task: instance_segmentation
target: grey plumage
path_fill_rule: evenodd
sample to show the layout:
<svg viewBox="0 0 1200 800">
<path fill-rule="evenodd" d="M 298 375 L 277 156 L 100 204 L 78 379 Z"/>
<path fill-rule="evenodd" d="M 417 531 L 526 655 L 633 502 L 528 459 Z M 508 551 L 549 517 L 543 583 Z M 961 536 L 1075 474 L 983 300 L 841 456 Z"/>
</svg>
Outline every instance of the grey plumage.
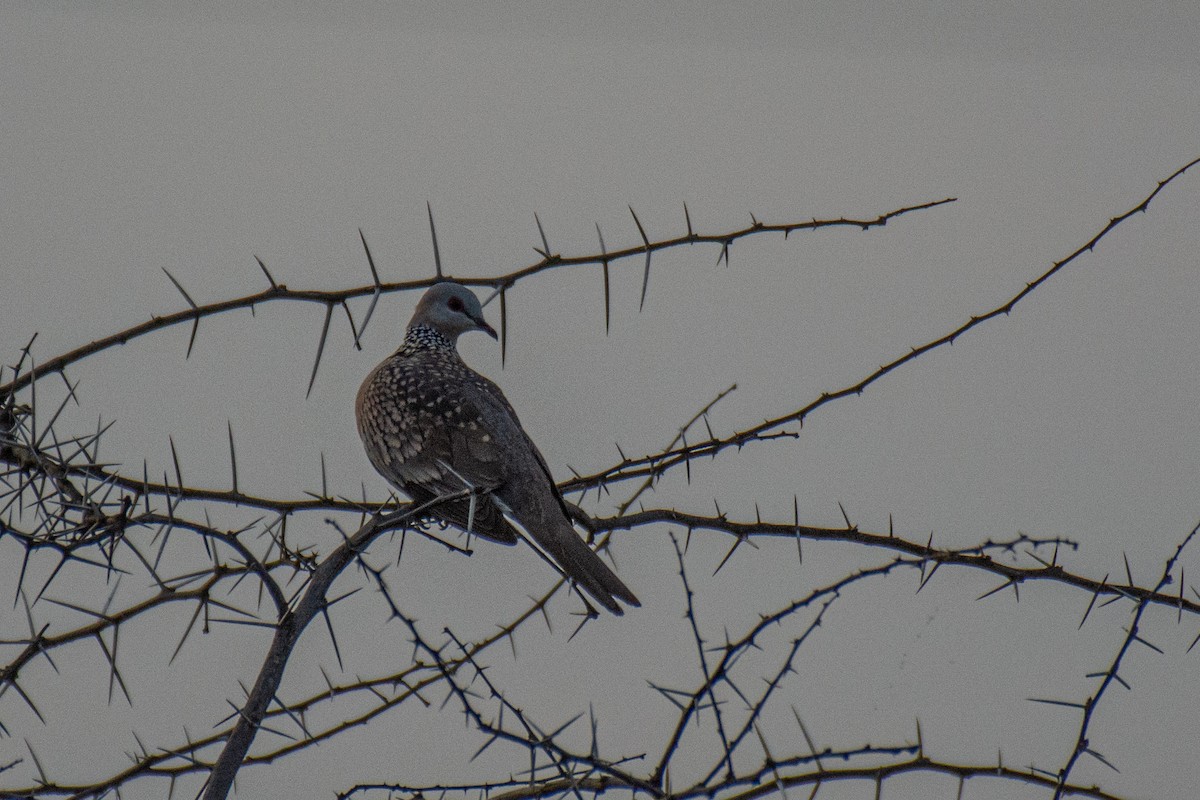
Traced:
<svg viewBox="0 0 1200 800">
<path fill-rule="evenodd" d="M 418 303 L 401 348 L 370 373 L 358 392 L 356 410 L 359 431 L 370 461 L 386 479 L 419 503 L 474 487 L 490 490 L 473 503 L 466 499 L 436 505 L 429 513 L 447 522 L 490 540 L 512 545 L 522 537 L 567 577 L 614 614 L 624 613 L 617 600 L 640 607 L 638 599 L 577 534 L 545 461 L 521 425 L 511 405 L 494 383 L 470 369 L 456 352 L 457 337 L 468 330 L 481 330 L 496 338 L 496 332 L 485 322 L 477 296 L 459 284 L 444 282 L 432 286 Z"/>
</svg>

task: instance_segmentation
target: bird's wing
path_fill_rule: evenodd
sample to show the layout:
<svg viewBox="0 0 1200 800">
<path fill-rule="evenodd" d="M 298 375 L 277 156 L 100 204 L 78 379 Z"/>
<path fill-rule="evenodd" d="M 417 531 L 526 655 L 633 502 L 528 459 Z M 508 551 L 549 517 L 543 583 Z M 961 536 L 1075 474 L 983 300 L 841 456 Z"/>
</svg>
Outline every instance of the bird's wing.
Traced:
<svg viewBox="0 0 1200 800">
<path fill-rule="evenodd" d="M 480 377 L 486 387 L 472 394 L 480 407 L 480 417 L 489 432 L 488 443 L 497 446 L 504 457 L 503 465 L 506 477 L 497 488 L 495 499 L 516 522 L 523 537 L 541 556 L 613 613 L 619 615 L 623 613 L 617 598 L 633 606 L 640 606 L 639 600 L 584 541 L 574 529 L 569 512 L 543 456 L 521 426 L 514 410 L 496 385 Z"/>
<path fill-rule="evenodd" d="M 506 420 L 496 420 L 495 398 L 475 390 L 475 386 L 444 385 L 439 395 L 425 397 L 416 409 L 417 419 L 411 428 L 420 431 L 420 436 L 394 464 L 394 468 L 406 484 L 411 483 L 438 493 L 453 493 L 469 487 L 493 488 L 505 480 L 504 453 L 496 433 L 497 421 L 502 429 Z"/>
<path fill-rule="evenodd" d="M 514 409 L 496 384 L 468 368 L 458 381 L 442 385 L 439 396 L 423 396 L 416 406 L 420 418 L 414 428 L 421 431 L 420 444 L 407 448 L 402 459 L 394 457 L 386 470 L 416 499 L 426 500 L 472 487 L 496 491 L 496 495 L 484 495 L 484 499 L 525 497 L 515 510 L 503 505 L 525 528 L 532 528 L 535 539 L 545 530 L 570 528 L 570 515 L 542 455 L 523 429 Z M 503 511 L 494 502 L 477 502 L 473 522 L 485 535 L 511 544 L 520 535 L 504 519 Z M 468 521 L 468 501 L 451 501 L 432 513 L 465 529 Z M 529 518 L 530 505 L 536 507 L 538 519 Z M 536 549 L 545 550 L 540 543 L 531 540 Z"/>
<path fill-rule="evenodd" d="M 369 457 L 378 471 L 418 503 L 423 503 L 473 487 L 491 489 L 503 480 L 501 452 L 479 424 L 479 412 L 458 392 L 446 393 L 447 385 L 438 392 L 422 391 L 409 395 L 400 403 L 371 403 L 373 393 L 395 393 L 397 385 L 403 386 L 405 377 L 396 370 L 388 371 L 381 366 L 364 384 L 359 400 L 359 424 Z M 429 514 L 462 529 L 504 544 L 516 544 L 518 535 L 499 510 L 484 496 L 447 501 L 429 510 Z"/>
</svg>

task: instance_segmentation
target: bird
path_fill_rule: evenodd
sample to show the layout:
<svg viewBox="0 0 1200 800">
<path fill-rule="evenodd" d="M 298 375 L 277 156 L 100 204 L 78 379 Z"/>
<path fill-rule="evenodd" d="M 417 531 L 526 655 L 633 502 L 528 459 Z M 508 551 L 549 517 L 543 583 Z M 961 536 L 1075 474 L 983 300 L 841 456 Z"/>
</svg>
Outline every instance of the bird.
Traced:
<svg viewBox="0 0 1200 800">
<path fill-rule="evenodd" d="M 513 407 L 496 384 L 466 365 L 456 349 L 460 334 L 479 330 L 498 340 L 497 332 L 485 321 L 479 299 L 469 288 L 450 280 L 432 284 L 418 302 L 401 346 L 367 375 L 356 397 L 356 423 L 368 458 L 378 473 L 420 505 L 470 489 L 473 496 L 445 501 L 429 507 L 428 515 L 481 538 L 510 545 L 523 539 L 562 575 L 616 616 L 624 614 L 620 602 L 640 608 L 640 601 L 576 532 L 564 500 L 541 453 L 522 426 Z"/>
</svg>

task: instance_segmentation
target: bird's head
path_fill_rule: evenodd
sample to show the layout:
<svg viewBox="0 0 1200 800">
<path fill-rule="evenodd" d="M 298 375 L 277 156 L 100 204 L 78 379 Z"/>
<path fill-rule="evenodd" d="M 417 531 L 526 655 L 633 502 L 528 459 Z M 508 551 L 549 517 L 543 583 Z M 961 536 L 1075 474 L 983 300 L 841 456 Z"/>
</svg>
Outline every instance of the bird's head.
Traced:
<svg viewBox="0 0 1200 800">
<path fill-rule="evenodd" d="M 434 285 L 423 295 L 414 312 L 408 327 L 424 326 L 435 330 L 453 343 L 463 333 L 474 330 L 480 330 L 497 339 L 497 333 L 484 319 L 480 302 L 474 293 L 459 283 L 443 282 Z"/>
</svg>

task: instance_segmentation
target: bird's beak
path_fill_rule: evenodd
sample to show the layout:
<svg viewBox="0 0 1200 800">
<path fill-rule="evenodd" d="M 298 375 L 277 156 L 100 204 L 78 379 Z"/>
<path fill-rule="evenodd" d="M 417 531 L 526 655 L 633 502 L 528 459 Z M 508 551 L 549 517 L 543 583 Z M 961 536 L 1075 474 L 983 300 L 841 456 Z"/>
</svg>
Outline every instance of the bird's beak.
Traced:
<svg viewBox="0 0 1200 800">
<path fill-rule="evenodd" d="M 480 330 L 486 333 L 494 339 L 498 340 L 500 338 L 496 332 L 482 317 L 474 320 Z"/>
</svg>

